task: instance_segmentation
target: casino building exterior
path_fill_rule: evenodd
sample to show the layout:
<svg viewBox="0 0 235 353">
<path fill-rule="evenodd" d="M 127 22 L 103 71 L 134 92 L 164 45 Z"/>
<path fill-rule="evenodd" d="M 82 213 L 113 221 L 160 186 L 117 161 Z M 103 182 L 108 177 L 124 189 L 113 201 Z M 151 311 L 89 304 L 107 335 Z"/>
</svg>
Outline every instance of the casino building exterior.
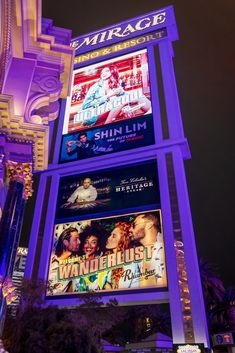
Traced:
<svg viewBox="0 0 235 353">
<path fill-rule="evenodd" d="M 12 49 L 8 48 L 10 59 L 1 55 L 7 68 L 1 87 L 1 103 L 7 113 L 2 115 L 1 144 L 2 168 L 6 168 L 11 181 L 7 189 L 6 178 L 2 177 L 2 190 L 9 190 L 3 211 L 1 226 L 7 239 L 1 257 L 9 262 L 0 268 L 3 276 L 11 275 L 11 262 L 12 252 L 6 250 L 17 246 L 25 199 L 31 194 L 31 172 L 41 171 L 29 245 L 25 274 L 26 278 L 39 278 L 50 282 L 50 288 L 45 295 L 45 300 L 51 304 L 71 306 L 77 304 L 80 293 L 93 290 L 103 294 L 105 300 L 115 297 L 121 304 L 170 303 L 173 344 L 188 343 L 200 343 L 209 346 L 208 335 L 184 167 L 184 160 L 190 158 L 190 152 L 183 128 L 173 67 L 173 43 L 178 37 L 173 8 L 169 7 L 73 39 L 69 48 L 70 35 L 68 31 L 53 27 L 49 20 L 41 20 L 39 10 L 30 12 L 27 1 L 22 1 L 24 19 L 21 28 L 14 23 L 28 49 L 23 53 L 12 38 Z M 17 234 L 11 229 L 9 217 L 13 197 L 16 209 Z M 59 108 L 57 99 L 62 97 L 59 117 L 55 123 Z M 30 33 L 38 34 L 32 45 Z M 6 3 L 2 0 L 3 11 L 8 11 Z M 16 4 L 13 10 L 17 16 L 18 10 Z M 24 64 L 24 77 L 20 74 Z M 19 90 L 19 85 L 26 89 Z"/>
</svg>

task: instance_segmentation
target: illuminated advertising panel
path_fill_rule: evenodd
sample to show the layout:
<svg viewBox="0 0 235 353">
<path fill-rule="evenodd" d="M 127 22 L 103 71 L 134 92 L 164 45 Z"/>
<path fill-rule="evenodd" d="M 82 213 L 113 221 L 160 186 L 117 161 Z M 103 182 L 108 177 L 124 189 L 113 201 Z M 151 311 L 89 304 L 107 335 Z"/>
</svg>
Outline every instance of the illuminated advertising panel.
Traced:
<svg viewBox="0 0 235 353">
<path fill-rule="evenodd" d="M 163 288 L 167 286 L 165 263 L 164 243 L 160 210 L 150 210 L 152 211 L 127 214 L 116 217 L 107 217 L 55 224 L 53 244 L 48 275 L 49 285 L 47 292 L 47 296 L 77 294 L 91 290 L 104 292 L 111 291 L 124 291 L 136 289 L 159 288 Z"/>
<path fill-rule="evenodd" d="M 156 160 L 150 160 L 141 163 L 104 170 L 62 177 L 60 181 L 58 194 L 53 238 L 48 278 L 50 285 L 47 292 L 48 296 L 69 294 L 73 295 L 77 293 L 93 290 L 105 292 L 123 290 L 155 288 L 163 288 L 167 286 L 165 265 L 164 242 L 162 226 L 157 165 Z"/>
<path fill-rule="evenodd" d="M 59 162 L 61 163 L 68 162 L 101 155 L 109 153 L 132 149 L 133 148 L 143 147 L 154 143 L 154 135 L 152 115 L 140 117 L 132 121 L 123 121 L 119 123 L 109 125 L 99 128 L 88 129 L 87 131 L 78 133 L 67 134 L 62 137 L 61 149 Z"/>
<path fill-rule="evenodd" d="M 104 171 L 62 177 L 60 181 L 57 203 L 56 216 L 57 221 L 69 217 L 73 217 L 90 214 L 94 214 L 102 212 L 107 212 L 125 209 L 140 207 L 147 205 L 150 207 L 160 207 L 160 200 L 157 170 L 157 164 L 152 161 L 147 161 L 136 165 L 126 166 Z"/>
<path fill-rule="evenodd" d="M 136 52 L 111 59 L 75 70 L 73 76 L 73 84 L 71 97 L 68 101 L 64 123 L 63 134 L 69 133 L 82 130 L 86 130 L 91 127 L 101 126 L 119 121 L 127 120 L 151 113 L 149 74 L 147 49 Z"/>
<path fill-rule="evenodd" d="M 197 344 L 187 344 L 181 343 L 183 344 L 174 344 L 173 347 L 173 352 L 176 353 L 204 353 L 205 351 L 205 349 L 204 344 L 201 343 Z"/>
<path fill-rule="evenodd" d="M 62 163 L 129 149 L 147 146 L 154 143 L 154 132 L 150 90 L 149 73 L 147 50 L 144 49 L 74 70 L 72 92 L 71 97 L 67 100 L 63 130 L 63 134 L 59 162 Z"/>
</svg>

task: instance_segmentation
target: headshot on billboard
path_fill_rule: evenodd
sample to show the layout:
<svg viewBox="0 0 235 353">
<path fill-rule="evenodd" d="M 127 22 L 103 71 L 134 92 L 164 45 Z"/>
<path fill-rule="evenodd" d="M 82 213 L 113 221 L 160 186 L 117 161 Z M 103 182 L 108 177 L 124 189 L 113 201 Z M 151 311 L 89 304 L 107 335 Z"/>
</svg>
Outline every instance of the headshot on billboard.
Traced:
<svg viewBox="0 0 235 353">
<path fill-rule="evenodd" d="M 93 214 L 101 212 L 107 212 L 149 205 L 152 207 L 160 207 L 160 200 L 158 178 L 157 164 L 155 160 L 149 161 L 128 166 L 120 167 L 110 170 L 92 172 L 80 175 L 75 175 L 63 177 L 60 180 L 57 202 L 56 215 L 56 219 L 63 219 L 69 217 L 75 217 L 88 214 Z"/>
<path fill-rule="evenodd" d="M 150 210 L 152 211 L 127 214 L 116 217 L 108 217 L 89 220 L 70 222 L 55 225 L 52 249 L 48 274 L 48 283 L 47 296 L 66 295 L 75 294 L 90 291 L 122 291 L 152 288 L 163 288 L 167 286 L 165 261 L 164 242 L 160 210 Z"/>
<path fill-rule="evenodd" d="M 144 49 L 139 51 L 114 58 L 81 68 L 74 70 L 73 77 L 73 83 L 71 96 L 67 101 L 65 117 L 63 129 L 63 134 L 66 134 L 117 122 L 131 119 L 152 113 L 151 105 L 150 88 L 147 50 Z"/>
</svg>

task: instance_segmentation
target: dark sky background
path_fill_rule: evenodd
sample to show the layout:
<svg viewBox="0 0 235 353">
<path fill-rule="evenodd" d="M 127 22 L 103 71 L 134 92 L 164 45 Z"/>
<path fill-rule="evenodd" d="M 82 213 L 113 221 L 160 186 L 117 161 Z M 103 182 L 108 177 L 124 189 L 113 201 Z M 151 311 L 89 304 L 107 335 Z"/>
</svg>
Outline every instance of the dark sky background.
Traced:
<svg viewBox="0 0 235 353">
<path fill-rule="evenodd" d="M 234 146 L 235 120 L 235 0 L 177 0 L 173 1 L 131 0 L 120 0 L 116 1 L 108 0 L 43 0 L 43 17 L 54 19 L 54 25 L 72 29 L 73 37 L 96 30 L 169 5 L 174 5 L 176 18 L 179 34 L 179 41 L 174 42 L 175 59 L 174 64 L 185 134 L 188 139 L 193 159 L 185 162 L 191 208 L 198 252 L 199 257 L 219 265 L 221 276 L 227 285 L 235 285 L 235 240 L 235 150 Z"/>
</svg>

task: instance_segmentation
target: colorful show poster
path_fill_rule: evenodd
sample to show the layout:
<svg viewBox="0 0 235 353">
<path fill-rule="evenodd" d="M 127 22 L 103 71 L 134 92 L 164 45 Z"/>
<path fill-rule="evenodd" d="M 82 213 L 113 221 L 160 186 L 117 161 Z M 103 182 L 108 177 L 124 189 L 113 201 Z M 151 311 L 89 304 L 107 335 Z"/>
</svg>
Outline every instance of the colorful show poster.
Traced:
<svg viewBox="0 0 235 353">
<path fill-rule="evenodd" d="M 153 288 L 162 288 L 167 287 L 164 245 L 164 240 L 162 228 L 161 213 L 160 209 L 146 212 L 142 212 L 113 217 L 95 218 L 97 219 L 69 222 L 55 225 L 52 249 L 48 274 L 48 283 L 47 296 L 51 296 L 72 295 L 89 291 L 109 292 L 116 291 L 124 291 Z"/>
<path fill-rule="evenodd" d="M 72 92 L 71 97 L 67 100 L 64 124 L 63 129 L 63 135 L 70 133 L 88 129 L 125 120 L 133 119 L 144 115 L 148 115 L 152 113 L 151 101 L 147 49 L 138 51 L 104 61 L 74 70 Z"/>
<path fill-rule="evenodd" d="M 111 170 L 104 170 L 77 175 L 66 176 L 61 178 L 59 188 L 57 202 L 56 219 L 60 220 L 69 217 L 75 217 L 83 215 L 120 210 L 124 208 L 128 209 L 150 205 L 150 207 L 160 207 L 160 201 L 157 164 L 155 160 L 148 161 L 132 165 L 119 167 Z"/>
<path fill-rule="evenodd" d="M 93 128 L 86 131 L 82 131 L 79 133 L 74 133 L 63 135 L 61 146 L 59 163 L 74 161 L 83 159 L 115 152 L 122 151 L 154 144 L 154 131 L 152 115 L 139 117 L 131 121 L 123 121 L 114 124 L 108 125 L 98 128 Z"/>
</svg>

